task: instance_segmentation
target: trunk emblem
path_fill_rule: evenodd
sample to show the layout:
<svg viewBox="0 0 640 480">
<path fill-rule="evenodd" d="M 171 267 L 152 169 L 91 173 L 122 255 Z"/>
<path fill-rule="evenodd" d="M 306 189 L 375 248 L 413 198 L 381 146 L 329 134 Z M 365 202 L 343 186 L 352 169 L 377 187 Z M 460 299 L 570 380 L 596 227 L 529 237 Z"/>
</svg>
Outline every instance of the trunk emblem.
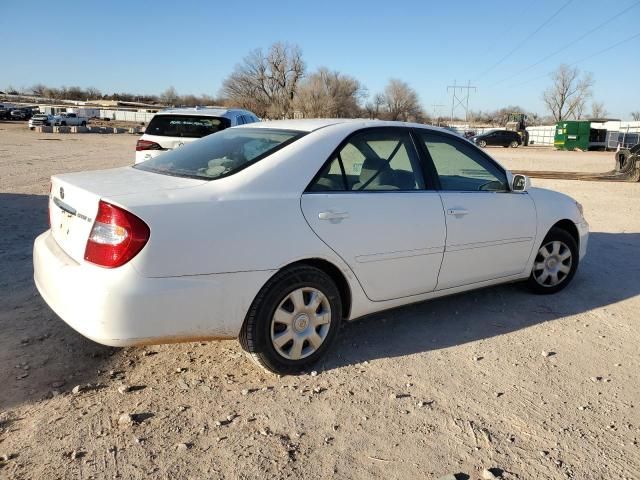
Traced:
<svg viewBox="0 0 640 480">
<path fill-rule="evenodd" d="M 59 194 L 60 192 L 60 198 L 63 199 L 64 199 L 64 191 L 63 187 L 60 187 Z"/>
</svg>

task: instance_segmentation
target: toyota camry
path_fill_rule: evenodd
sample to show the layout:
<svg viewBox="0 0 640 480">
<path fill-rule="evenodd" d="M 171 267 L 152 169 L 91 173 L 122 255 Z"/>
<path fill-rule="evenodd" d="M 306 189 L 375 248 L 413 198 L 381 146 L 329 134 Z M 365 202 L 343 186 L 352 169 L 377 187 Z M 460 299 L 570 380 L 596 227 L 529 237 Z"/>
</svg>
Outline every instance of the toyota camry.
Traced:
<svg viewBox="0 0 640 480">
<path fill-rule="evenodd" d="M 587 248 L 588 228 L 580 204 L 563 194 L 530 186 L 528 177 L 511 173 L 470 141 L 441 129 L 416 124 L 360 120 L 288 120 L 258 123 L 226 129 L 131 167 L 52 176 L 49 201 L 50 229 L 36 239 L 34 247 L 34 277 L 38 290 L 50 307 L 75 330 L 97 342 L 115 347 L 208 339 L 238 338 L 242 346 L 259 365 L 275 373 L 294 373 L 305 369 L 327 352 L 339 329 L 340 323 L 390 308 L 500 283 L 523 281 L 538 294 L 555 293 L 569 285 Z"/>
</svg>

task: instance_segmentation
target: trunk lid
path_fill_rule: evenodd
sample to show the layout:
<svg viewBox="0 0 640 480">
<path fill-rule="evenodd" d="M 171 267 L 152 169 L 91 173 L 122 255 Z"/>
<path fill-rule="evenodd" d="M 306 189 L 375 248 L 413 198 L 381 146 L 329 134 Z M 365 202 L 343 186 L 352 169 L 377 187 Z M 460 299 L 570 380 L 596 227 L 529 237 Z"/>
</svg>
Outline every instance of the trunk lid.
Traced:
<svg viewBox="0 0 640 480">
<path fill-rule="evenodd" d="M 169 190 L 193 187 L 206 183 L 206 181 L 168 176 L 139 170 L 129 167 L 115 169 L 74 173 L 53 176 L 51 180 L 51 192 L 49 198 L 49 206 L 52 235 L 60 247 L 73 259 L 79 263 L 83 262 L 87 241 L 92 229 L 100 200 L 132 194 L 149 193 L 161 190 Z"/>
</svg>

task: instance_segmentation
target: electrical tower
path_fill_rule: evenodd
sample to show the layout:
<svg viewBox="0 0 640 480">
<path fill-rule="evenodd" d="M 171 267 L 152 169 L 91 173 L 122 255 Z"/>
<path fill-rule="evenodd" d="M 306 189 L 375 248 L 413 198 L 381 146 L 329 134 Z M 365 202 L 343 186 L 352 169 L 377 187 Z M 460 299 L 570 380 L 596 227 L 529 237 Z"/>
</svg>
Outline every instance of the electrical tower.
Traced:
<svg viewBox="0 0 640 480">
<path fill-rule="evenodd" d="M 435 119 L 437 123 L 437 126 L 439 126 L 441 114 L 440 116 L 441 107 L 442 108 L 446 106 L 443 104 L 432 104 L 433 114 L 433 119 Z"/>
<path fill-rule="evenodd" d="M 453 85 L 447 86 L 447 92 L 452 92 L 452 96 L 451 113 L 450 121 L 453 122 L 454 115 L 455 109 L 459 106 L 463 108 L 465 112 L 465 121 L 468 122 L 469 97 L 472 90 L 475 92 L 478 89 L 474 86 L 470 86 L 470 80 L 466 86 L 462 85 L 457 85 L 455 80 Z"/>
</svg>

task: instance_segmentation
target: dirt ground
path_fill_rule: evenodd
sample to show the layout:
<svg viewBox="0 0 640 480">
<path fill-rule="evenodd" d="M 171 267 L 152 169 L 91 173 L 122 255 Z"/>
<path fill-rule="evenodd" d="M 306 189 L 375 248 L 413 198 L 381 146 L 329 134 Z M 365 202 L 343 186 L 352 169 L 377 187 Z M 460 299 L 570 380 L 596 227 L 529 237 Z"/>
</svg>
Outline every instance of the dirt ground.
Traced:
<svg viewBox="0 0 640 480">
<path fill-rule="evenodd" d="M 247 359 L 235 341 L 114 349 L 98 345 L 72 331 L 45 306 L 32 283 L 32 239 L 47 228 L 48 177 L 54 173 L 126 165 L 133 161 L 136 135 L 39 135 L 21 126 L 0 123 L 0 457 L 0 478 L 32 479 L 147 478 L 395 478 L 481 478 L 482 469 L 490 468 L 504 479 L 640 479 L 640 348 L 640 184 L 532 179 L 535 185 L 564 191 L 582 203 L 592 231 L 588 254 L 571 286 L 555 296 L 534 296 L 520 285 L 495 287 L 398 309 L 345 325 L 328 358 L 307 375 L 279 377 L 262 372 Z M 511 169 L 606 171 L 613 167 L 613 154 L 561 152 L 538 148 L 492 149 L 488 151 Z"/>
</svg>

